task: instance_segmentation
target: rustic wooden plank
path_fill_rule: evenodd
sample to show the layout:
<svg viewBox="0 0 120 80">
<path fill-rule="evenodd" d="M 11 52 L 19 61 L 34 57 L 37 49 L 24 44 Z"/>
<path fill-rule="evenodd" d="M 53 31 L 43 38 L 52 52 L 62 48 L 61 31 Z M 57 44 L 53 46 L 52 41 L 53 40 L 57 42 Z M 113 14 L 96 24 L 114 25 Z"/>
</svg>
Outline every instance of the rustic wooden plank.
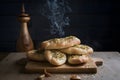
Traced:
<svg viewBox="0 0 120 80">
<path fill-rule="evenodd" d="M 96 52 L 91 56 L 95 58 L 97 57 L 98 58 L 102 58 L 104 61 L 103 65 L 99 67 L 98 66 L 98 70 L 96 74 L 83 74 L 75 73 L 78 75 L 83 79 L 81 80 L 120 80 L 120 75 L 119 77 L 120 71 L 120 53 L 118 52 Z M 17 63 L 15 62 L 23 58 L 26 58 L 25 53 L 12 53 L 9 55 L 4 59 L 0 62 L 0 80 L 33 80 L 40 74 L 24 74 L 19 72 L 20 68 L 18 65 L 14 65 Z M 52 74 L 52 76 L 48 78 L 45 78 L 45 80 L 69 80 L 70 77 L 73 73 L 66 74 L 64 73 L 62 74 Z"/>
<path fill-rule="evenodd" d="M 103 63 L 103 59 L 99 58 L 91 58 L 88 63 L 82 65 L 74 66 L 72 64 L 72 66 L 68 64 L 63 64 L 65 65 L 59 66 L 57 67 L 52 65 L 49 63 L 45 61 L 44 62 L 40 62 L 28 61 L 25 67 L 26 71 L 29 73 L 43 73 L 45 68 L 48 72 L 53 73 L 96 73 L 97 71 L 97 66 L 101 66 Z"/>
<path fill-rule="evenodd" d="M 37 73 L 35 72 L 40 73 L 41 72 L 42 74 L 45 68 L 48 72 L 53 73 L 96 73 L 97 71 L 97 67 L 94 61 L 95 60 L 89 59 L 89 60 L 86 64 L 80 65 L 75 66 L 67 64 L 67 63 L 63 65 L 59 66 L 54 66 L 47 62 L 36 62 L 30 61 L 26 64 L 25 68 L 28 72 L 33 73 Z"/>
</svg>

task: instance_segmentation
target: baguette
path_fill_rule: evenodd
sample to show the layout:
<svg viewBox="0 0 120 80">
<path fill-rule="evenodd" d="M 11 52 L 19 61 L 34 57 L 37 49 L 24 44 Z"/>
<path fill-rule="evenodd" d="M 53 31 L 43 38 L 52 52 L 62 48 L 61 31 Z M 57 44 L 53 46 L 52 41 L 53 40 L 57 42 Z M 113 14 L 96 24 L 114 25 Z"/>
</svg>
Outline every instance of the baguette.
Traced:
<svg viewBox="0 0 120 80">
<path fill-rule="evenodd" d="M 68 48 L 62 49 L 60 51 L 67 54 L 78 54 L 79 55 L 80 54 L 85 55 L 92 54 L 93 53 L 93 49 L 90 47 L 89 46 L 80 44 L 81 45 L 76 45 Z"/>
<path fill-rule="evenodd" d="M 59 51 L 55 50 L 46 50 L 45 53 L 45 57 L 48 61 L 50 63 L 56 66 L 58 66 L 64 64 L 66 62 L 67 58 L 65 54 Z"/>
<path fill-rule="evenodd" d="M 27 52 L 27 57 L 29 60 L 38 61 L 46 61 L 44 54 L 44 51 L 32 50 Z"/>
<path fill-rule="evenodd" d="M 84 55 L 70 55 L 68 58 L 68 63 L 74 65 L 80 64 L 87 63 L 89 59 L 88 56 Z"/>
<path fill-rule="evenodd" d="M 40 49 L 60 49 L 67 48 L 72 46 L 77 45 L 81 43 L 80 39 L 76 38 L 78 37 L 72 36 L 67 36 L 69 37 L 61 38 L 56 38 L 44 41 L 40 44 Z"/>
</svg>

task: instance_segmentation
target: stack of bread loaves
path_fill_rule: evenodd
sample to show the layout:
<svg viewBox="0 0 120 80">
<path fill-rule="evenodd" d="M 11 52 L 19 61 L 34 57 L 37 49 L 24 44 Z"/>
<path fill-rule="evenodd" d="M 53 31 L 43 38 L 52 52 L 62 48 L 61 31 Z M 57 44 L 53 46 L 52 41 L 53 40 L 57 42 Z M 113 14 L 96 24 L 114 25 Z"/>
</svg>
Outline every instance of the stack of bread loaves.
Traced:
<svg viewBox="0 0 120 80">
<path fill-rule="evenodd" d="M 57 38 L 44 41 L 40 44 L 40 46 L 39 50 L 34 50 L 27 52 L 27 55 L 28 59 L 38 61 L 43 61 L 47 60 L 50 63 L 57 66 L 64 64 L 67 60 L 68 63 L 73 65 L 74 64 L 81 64 L 85 63 L 89 60 L 89 56 L 92 52 L 93 54 L 93 49 L 90 47 L 89 46 L 80 44 L 81 43 L 80 39 L 76 38 L 78 37 L 72 36 L 67 36 L 69 37 L 61 38 Z"/>
</svg>

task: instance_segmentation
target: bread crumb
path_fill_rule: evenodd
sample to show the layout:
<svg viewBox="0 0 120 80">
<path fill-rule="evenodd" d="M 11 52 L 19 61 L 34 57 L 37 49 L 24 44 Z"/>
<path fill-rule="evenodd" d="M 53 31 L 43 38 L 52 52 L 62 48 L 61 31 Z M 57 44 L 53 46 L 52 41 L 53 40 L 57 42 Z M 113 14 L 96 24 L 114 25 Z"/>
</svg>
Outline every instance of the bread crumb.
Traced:
<svg viewBox="0 0 120 80">
<path fill-rule="evenodd" d="M 71 75 L 70 80 L 81 80 L 81 77 L 76 75 Z"/>
<path fill-rule="evenodd" d="M 45 74 L 39 76 L 34 80 L 43 80 L 45 78 Z"/>
</svg>

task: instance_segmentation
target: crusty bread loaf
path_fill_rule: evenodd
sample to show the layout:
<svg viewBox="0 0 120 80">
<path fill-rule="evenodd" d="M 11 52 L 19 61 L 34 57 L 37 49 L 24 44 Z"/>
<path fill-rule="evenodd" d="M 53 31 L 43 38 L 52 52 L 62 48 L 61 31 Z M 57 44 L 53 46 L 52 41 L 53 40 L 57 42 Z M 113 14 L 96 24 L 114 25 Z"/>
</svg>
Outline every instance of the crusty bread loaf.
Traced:
<svg viewBox="0 0 120 80">
<path fill-rule="evenodd" d="M 93 49 L 89 46 L 80 44 L 81 43 L 80 39 L 76 38 L 78 37 L 72 36 L 67 36 L 69 37 L 61 38 L 56 38 L 44 41 L 40 44 L 39 49 L 40 50 L 34 50 L 27 52 L 27 58 L 31 60 L 38 61 L 47 61 L 51 64 L 57 66 L 64 64 L 66 61 L 67 59 L 68 61 L 68 63 L 71 64 L 79 64 L 86 63 L 89 59 L 89 54 L 92 54 L 93 53 Z M 66 56 L 67 54 L 67 58 Z"/>
<path fill-rule="evenodd" d="M 93 49 L 90 47 L 89 46 L 80 44 L 81 45 L 76 45 L 68 48 L 62 49 L 60 51 L 65 53 L 68 54 L 80 54 L 87 55 L 93 53 Z"/>
<path fill-rule="evenodd" d="M 61 65 L 65 63 L 67 58 L 65 54 L 57 50 L 45 50 L 45 54 L 44 52 L 45 56 L 45 57 L 48 61 L 49 62 L 54 65 L 57 66 Z"/>
<path fill-rule="evenodd" d="M 27 57 L 29 60 L 40 61 L 45 61 L 46 60 L 44 55 L 44 51 L 32 50 L 27 52 Z"/>
<path fill-rule="evenodd" d="M 81 43 L 80 39 L 76 38 L 78 37 L 72 36 L 67 36 L 69 37 L 61 38 L 57 38 L 44 41 L 40 44 L 40 49 L 60 49 L 67 48 L 72 46 L 77 45 Z"/>
<path fill-rule="evenodd" d="M 75 65 L 78 64 L 82 64 L 88 62 L 89 59 L 88 56 L 84 55 L 70 55 L 68 58 L 68 63 L 71 64 Z"/>
</svg>

